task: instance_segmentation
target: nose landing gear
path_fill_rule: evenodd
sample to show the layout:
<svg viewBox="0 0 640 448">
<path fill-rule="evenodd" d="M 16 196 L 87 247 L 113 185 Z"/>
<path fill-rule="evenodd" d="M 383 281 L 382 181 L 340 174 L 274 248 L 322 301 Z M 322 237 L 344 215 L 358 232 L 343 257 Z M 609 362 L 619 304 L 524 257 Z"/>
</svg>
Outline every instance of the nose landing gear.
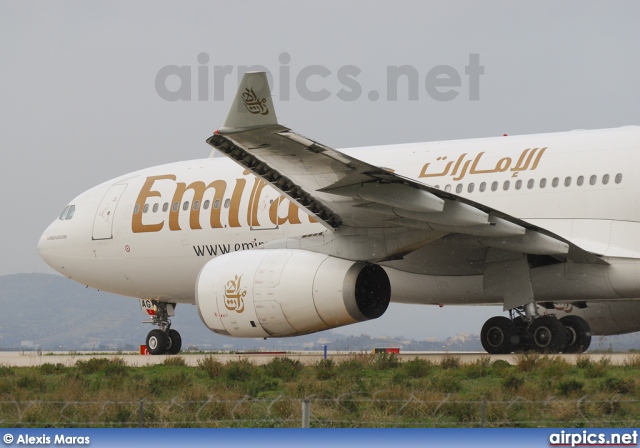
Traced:
<svg viewBox="0 0 640 448">
<path fill-rule="evenodd" d="M 180 333 L 175 330 L 171 329 L 168 331 L 168 335 L 167 342 L 168 342 L 167 351 L 168 354 L 178 354 L 180 351 L 182 343 Z"/>
<path fill-rule="evenodd" d="M 152 355 L 158 355 L 166 353 L 167 349 L 168 342 L 168 338 L 162 330 L 158 329 L 154 329 L 149 332 L 146 339 L 146 344 L 148 352 Z"/>
<path fill-rule="evenodd" d="M 151 355 L 172 354 L 179 354 L 182 343 L 179 332 L 170 328 L 171 324 L 169 317 L 174 315 L 175 304 L 170 304 L 154 300 L 146 299 L 141 299 L 141 308 L 146 311 L 151 318 L 143 322 L 156 325 L 160 328 L 149 331 L 146 340 L 146 346 L 148 351 Z"/>
</svg>

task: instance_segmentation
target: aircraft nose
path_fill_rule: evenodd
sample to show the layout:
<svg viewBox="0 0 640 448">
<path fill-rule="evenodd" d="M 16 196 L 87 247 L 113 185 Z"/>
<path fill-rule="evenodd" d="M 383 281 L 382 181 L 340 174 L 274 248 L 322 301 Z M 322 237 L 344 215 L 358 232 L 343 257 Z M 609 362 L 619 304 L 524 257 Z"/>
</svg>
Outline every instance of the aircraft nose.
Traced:
<svg viewBox="0 0 640 448">
<path fill-rule="evenodd" d="M 43 260 L 52 267 L 54 267 L 52 263 L 53 250 L 52 245 L 52 239 L 51 224 L 42 234 L 39 239 L 37 246 L 38 253 Z"/>
<path fill-rule="evenodd" d="M 45 232 L 43 232 L 43 233 L 40 237 L 37 244 L 37 249 L 41 257 L 45 248 L 46 240 L 45 236 Z"/>
<path fill-rule="evenodd" d="M 60 272 L 65 268 L 61 266 L 62 261 L 69 256 L 69 245 L 66 240 L 73 233 L 77 230 L 73 223 L 77 224 L 78 220 L 70 221 L 76 214 L 76 205 L 70 203 L 62 212 L 57 219 L 50 224 L 40 237 L 37 246 L 40 255 L 51 267 Z"/>
</svg>

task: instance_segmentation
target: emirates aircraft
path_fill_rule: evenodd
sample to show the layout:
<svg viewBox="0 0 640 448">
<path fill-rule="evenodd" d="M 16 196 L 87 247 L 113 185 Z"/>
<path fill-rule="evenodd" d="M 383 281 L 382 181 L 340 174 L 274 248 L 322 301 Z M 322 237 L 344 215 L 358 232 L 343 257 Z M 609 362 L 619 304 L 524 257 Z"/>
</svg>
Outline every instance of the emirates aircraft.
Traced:
<svg viewBox="0 0 640 448">
<path fill-rule="evenodd" d="M 226 156 L 173 163 L 130 173 L 96 186 L 73 199 L 39 239 L 38 251 L 52 268 L 71 279 L 97 289 L 138 298 L 156 328 L 149 332 L 146 343 L 150 354 L 179 353 L 182 338 L 169 321 L 178 304 L 195 305 L 204 324 L 215 333 L 236 337 L 264 338 L 297 336 L 382 317 L 390 302 L 439 305 L 502 305 L 509 315 L 492 317 L 481 328 L 481 344 L 491 354 L 528 350 L 552 353 L 577 353 L 588 349 L 592 336 L 640 331 L 640 266 L 640 177 L 635 172 L 640 160 L 640 128 L 636 127 L 334 150 L 278 124 L 265 73 L 245 74 L 224 126 L 206 141 Z"/>
</svg>

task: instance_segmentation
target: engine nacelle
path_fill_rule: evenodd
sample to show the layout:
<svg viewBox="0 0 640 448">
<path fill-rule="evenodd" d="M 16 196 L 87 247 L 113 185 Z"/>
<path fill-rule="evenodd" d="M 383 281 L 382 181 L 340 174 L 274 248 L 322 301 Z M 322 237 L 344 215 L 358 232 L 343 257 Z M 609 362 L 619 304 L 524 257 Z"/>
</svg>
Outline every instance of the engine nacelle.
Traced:
<svg viewBox="0 0 640 448">
<path fill-rule="evenodd" d="M 201 319 L 208 328 L 216 333 L 237 337 L 282 337 L 306 334 L 377 318 L 383 315 L 390 302 L 390 283 L 386 272 L 378 265 L 350 261 L 302 250 L 275 249 L 271 250 L 251 250 L 231 253 L 211 259 L 201 270 L 196 281 L 196 304 Z"/>
<path fill-rule="evenodd" d="M 548 314 L 553 314 L 560 318 L 569 315 L 576 315 L 585 319 L 591 328 L 592 334 L 597 335 L 609 335 L 622 334 L 640 331 L 640 300 L 614 300 L 605 302 L 586 302 L 586 308 L 579 308 L 571 304 L 557 304 L 555 309 L 542 311 Z"/>
</svg>

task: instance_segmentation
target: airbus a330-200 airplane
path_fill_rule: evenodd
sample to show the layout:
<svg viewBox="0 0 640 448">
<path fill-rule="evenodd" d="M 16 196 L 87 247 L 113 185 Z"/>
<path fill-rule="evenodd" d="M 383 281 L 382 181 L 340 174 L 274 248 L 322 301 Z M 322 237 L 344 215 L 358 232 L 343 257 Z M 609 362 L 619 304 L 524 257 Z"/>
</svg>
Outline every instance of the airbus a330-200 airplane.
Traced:
<svg viewBox="0 0 640 448">
<path fill-rule="evenodd" d="M 146 343 L 150 354 L 178 353 L 182 339 L 170 322 L 177 304 L 195 304 L 205 326 L 221 335 L 256 338 L 287 337 L 311 333 L 380 317 L 391 302 L 443 305 L 502 304 L 508 315 L 489 318 L 481 329 L 481 341 L 487 352 L 496 354 L 528 349 L 549 353 L 586 351 L 592 336 L 640 331 L 640 272 L 640 177 L 634 172 L 640 161 L 640 128 L 636 127 L 334 150 L 278 124 L 265 73 L 245 74 L 224 125 L 206 141 L 227 156 L 167 164 L 131 173 L 98 185 L 75 198 L 41 236 L 37 249 L 51 267 L 75 281 L 105 291 L 139 298 L 156 329 L 149 332 Z"/>
</svg>

